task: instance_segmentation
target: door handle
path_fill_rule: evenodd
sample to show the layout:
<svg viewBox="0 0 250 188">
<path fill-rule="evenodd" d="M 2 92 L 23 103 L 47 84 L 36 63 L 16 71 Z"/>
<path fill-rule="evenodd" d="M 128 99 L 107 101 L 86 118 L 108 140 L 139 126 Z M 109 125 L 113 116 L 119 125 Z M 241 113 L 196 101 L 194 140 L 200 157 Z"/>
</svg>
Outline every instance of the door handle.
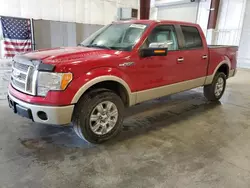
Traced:
<svg viewBox="0 0 250 188">
<path fill-rule="evenodd" d="M 207 59 L 209 57 L 207 55 L 203 55 L 202 58 L 203 59 Z"/>
<path fill-rule="evenodd" d="M 180 63 L 182 63 L 184 60 L 184 58 L 181 57 L 176 60 Z"/>
</svg>

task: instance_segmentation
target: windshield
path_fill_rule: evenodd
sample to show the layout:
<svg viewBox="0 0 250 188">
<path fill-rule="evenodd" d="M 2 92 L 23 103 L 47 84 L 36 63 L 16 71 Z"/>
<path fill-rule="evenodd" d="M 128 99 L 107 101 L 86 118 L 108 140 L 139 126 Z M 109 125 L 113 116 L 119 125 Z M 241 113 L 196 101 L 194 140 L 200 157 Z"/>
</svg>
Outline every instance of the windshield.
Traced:
<svg viewBox="0 0 250 188">
<path fill-rule="evenodd" d="M 85 40 L 81 43 L 82 46 L 91 47 L 104 48 L 108 49 L 119 50 L 130 51 L 139 40 L 141 36 L 145 30 L 147 26 L 148 25 L 140 24 L 123 23 L 121 24 L 112 24 L 104 27 L 99 30 Z"/>
</svg>

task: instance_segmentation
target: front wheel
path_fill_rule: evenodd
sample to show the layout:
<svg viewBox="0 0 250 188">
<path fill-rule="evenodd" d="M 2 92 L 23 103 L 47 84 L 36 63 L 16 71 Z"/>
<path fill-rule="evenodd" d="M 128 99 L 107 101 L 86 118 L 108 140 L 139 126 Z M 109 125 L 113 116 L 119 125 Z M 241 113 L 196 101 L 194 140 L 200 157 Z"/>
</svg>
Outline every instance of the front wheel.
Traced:
<svg viewBox="0 0 250 188">
<path fill-rule="evenodd" d="M 83 96 L 80 100 L 76 107 L 73 117 L 73 127 L 76 133 L 80 138 L 92 143 L 100 143 L 109 139 L 114 136 L 121 130 L 123 118 L 124 105 L 120 97 L 113 92 L 108 90 L 95 91 L 95 90 L 88 93 Z"/>
<path fill-rule="evenodd" d="M 224 93 L 226 85 L 226 75 L 224 73 L 220 72 L 218 72 L 215 76 L 213 80 L 212 84 L 204 86 L 204 96 L 210 101 L 217 101 L 221 98 Z"/>
</svg>

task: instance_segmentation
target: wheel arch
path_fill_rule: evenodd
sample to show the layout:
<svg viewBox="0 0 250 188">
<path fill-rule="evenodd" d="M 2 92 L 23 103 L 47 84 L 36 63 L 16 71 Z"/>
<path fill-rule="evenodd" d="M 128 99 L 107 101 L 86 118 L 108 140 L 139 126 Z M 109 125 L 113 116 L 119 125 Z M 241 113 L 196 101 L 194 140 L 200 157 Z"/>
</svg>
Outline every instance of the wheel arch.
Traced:
<svg viewBox="0 0 250 188">
<path fill-rule="evenodd" d="M 214 71 L 213 76 L 214 77 L 217 72 L 224 72 L 226 75 L 227 77 L 229 74 L 229 72 L 231 68 L 231 63 L 228 57 L 225 57 L 225 60 L 224 60 L 218 64 Z"/>
<path fill-rule="evenodd" d="M 123 101 L 126 106 L 130 106 L 134 104 L 135 102 L 135 94 L 132 94 L 131 90 L 128 84 L 122 79 L 118 77 L 110 75 L 105 75 L 107 76 L 103 76 L 97 77 L 91 80 L 82 86 L 77 92 L 74 96 L 71 102 L 73 104 L 77 103 L 81 97 L 82 95 L 91 90 L 97 88 L 103 88 L 112 90 L 116 93 L 121 97 Z"/>
<path fill-rule="evenodd" d="M 218 72 L 222 72 L 228 77 L 229 76 L 229 72 L 230 68 L 229 70 L 229 65 L 225 63 L 224 63 L 219 67 L 218 68 L 216 71 L 216 74 Z"/>
<path fill-rule="evenodd" d="M 226 57 L 225 56 L 225 60 L 224 60 L 218 64 L 214 70 L 213 74 L 208 76 L 207 77 L 205 83 L 205 85 L 207 85 L 211 84 L 217 72 L 224 72 L 226 75 L 228 79 L 229 73 L 229 72 L 231 69 L 231 64 L 230 60 Z"/>
</svg>

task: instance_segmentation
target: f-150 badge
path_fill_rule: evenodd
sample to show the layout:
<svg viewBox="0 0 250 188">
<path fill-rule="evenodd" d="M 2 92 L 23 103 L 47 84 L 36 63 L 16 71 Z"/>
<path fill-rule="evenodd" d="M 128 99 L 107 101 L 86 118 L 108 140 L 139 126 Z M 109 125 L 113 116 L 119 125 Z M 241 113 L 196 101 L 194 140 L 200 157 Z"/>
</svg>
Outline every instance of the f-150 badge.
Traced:
<svg viewBox="0 0 250 188">
<path fill-rule="evenodd" d="M 135 63 L 133 62 L 126 62 L 118 65 L 121 67 L 124 67 L 131 66 Z"/>
</svg>

